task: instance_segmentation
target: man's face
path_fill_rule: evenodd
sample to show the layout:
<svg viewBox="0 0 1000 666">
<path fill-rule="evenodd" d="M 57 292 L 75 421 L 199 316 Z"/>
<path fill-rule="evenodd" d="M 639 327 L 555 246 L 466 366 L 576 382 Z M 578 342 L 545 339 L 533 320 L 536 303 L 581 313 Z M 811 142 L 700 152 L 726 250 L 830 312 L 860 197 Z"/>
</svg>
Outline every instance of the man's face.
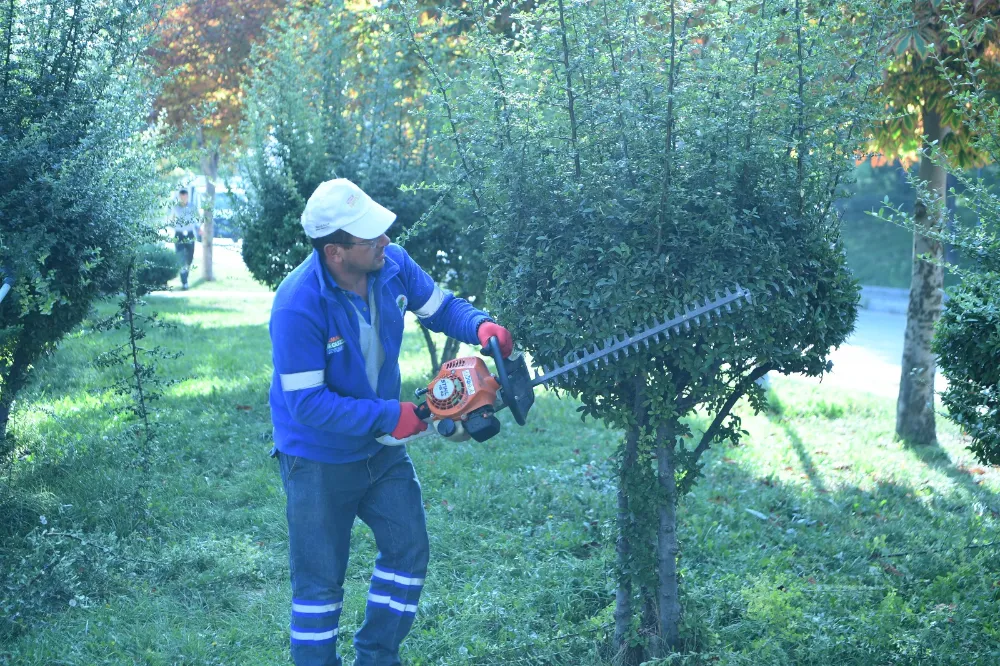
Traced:
<svg viewBox="0 0 1000 666">
<path fill-rule="evenodd" d="M 189 199 L 189 194 L 186 192 L 182 193 L 179 193 L 178 198 L 179 204 L 182 206 L 187 206 Z"/>
<path fill-rule="evenodd" d="M 369 240 L 353 237 L 350 245 L 341 245 L 337 246 L 345 268 L 357 274 L 374 272 L 379 270 L 385 265 L 385 248 L 390 241 L 387 235 L 383 234 L 377 238 Z"/>
</svg>

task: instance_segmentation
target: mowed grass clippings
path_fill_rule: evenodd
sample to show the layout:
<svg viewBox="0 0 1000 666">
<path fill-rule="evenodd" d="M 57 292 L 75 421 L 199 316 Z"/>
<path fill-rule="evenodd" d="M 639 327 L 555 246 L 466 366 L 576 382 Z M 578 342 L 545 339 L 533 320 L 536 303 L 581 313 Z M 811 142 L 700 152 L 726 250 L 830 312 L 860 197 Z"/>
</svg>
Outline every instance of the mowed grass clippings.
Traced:
<svg viewBox="0 0 1000 666">
<path fill-rule="evenodd" d="M 267 327 L 271 294 L 233 271 L 214 283 L 198 283 L 192 291 L 148 298 L 147 308 L 177 327 L 152 331 L 145 343 L 185 353 L 161 364 L 159 376 L 174 381 L 154 405 L 157 436 L 151 472 L 145 477 L 133 463 L 108 376 L 90 362 L 111 340 L 109 334 L 76 333 L 36 370 L 31 390 L 19 401 L 13 429 L 21 449 L 4 482 L 3 573 L 0 662 L 14 664 L 286 664 L 289 591 L 283 495 L 271 447 L 267 394 L 271 371 Z M 742 411 L 750 435 L 743 446 L 710 452 L 701 481 L 679 508 L 686 655 L 673 661 L 695 664 L 1000 664 L 1000 554 L 996 546 L 1000 475 L 973 462 L 954 429 L 942 421 L 942 448 L 917 452 L 894 442 L 892 402 L 779 377 L 766 415 Z M 611 458 L 621 436 L 593 421 L 580 422 L 575 402 L 541 390 L 525 428 L 504 415 L 501 435 L 484 444 L 427 439 L 409 448 L 422 482 L 433 557 L 414 630 L 403 646 L 408 664 L 608 664 L 613 602 L 615 488 Z M 339 643 L 348 663 L 353 655 L 349 637 L 361 623 L 375 545 L 365 525 L 356 525 Z M 428 362 L 421 335 L 411 321 L 403 346 L 404 397 L 427 380 Z"/>
</svg>

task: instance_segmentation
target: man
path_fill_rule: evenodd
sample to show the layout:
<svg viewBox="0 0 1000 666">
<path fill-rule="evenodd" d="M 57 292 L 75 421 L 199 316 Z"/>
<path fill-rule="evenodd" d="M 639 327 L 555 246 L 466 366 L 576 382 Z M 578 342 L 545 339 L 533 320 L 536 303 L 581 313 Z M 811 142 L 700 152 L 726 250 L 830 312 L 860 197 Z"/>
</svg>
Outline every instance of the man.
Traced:
<svg viewBox="0 0 1000 666">
<path fill-rule="evenodd" d="M 468 343 L 484 345 L 496 335 L 506 356 L 514 346 L 509 332 L 467 302 L 445 292 L 399 247 L 384 235 L 396 217 L 350 181 L 338 179 L 322 183 L 309 199 L 300 221 L 315 251 L 283 280 L 275 294 L 270 322 L 274 369 L 270 395 L 275 447 L 286 495 L 292 591 L 291 650 L 295 665 L 341 665 L 336 646 L 352 526 L 356 515 L 372 529 L 378 550 L 368 595 L 364 623 L 355 636 L 356 666 L 394 666 L 400 663 L 397 649 L 412 626 L 430 555 L 419 483 L 404 446 L 383 446 L 375 439 L 387 433 L 400 440 L 423 431 L 428 426 L 416 416 L 414 403 L 399 401 L 400 373 L 398 362 L 406 310 L 413 311 L 427 327 Z"/>
<path fill-rule="evenodd" d="M 171 208 L 170 214 L 174 225 L 175 237 L 175 250 L 180 268 L 180 276 L 183 290 L 188 290 L 188 278 L 191 265 L 193 260 L 198 220 L 197 206 L 189 203 L 189 194 L 187 188 L 181 188 L 178 192 L 178 203 Z"/>
</svg>

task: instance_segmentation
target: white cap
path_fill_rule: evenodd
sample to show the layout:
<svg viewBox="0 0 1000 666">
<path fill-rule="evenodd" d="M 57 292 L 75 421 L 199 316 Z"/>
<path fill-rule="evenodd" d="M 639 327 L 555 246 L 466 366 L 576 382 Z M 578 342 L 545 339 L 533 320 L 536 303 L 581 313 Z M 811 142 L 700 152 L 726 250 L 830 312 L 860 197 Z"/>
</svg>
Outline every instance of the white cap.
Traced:
<svg viewBox="0 0 1000 666">
<path fill-rule="evenodd" d="M 396 219 L 396 215 L 373 200 L 355 184 L 346 179 L 340 178 L 321 183 L 310 197 L 300 218 L 305 232 L 311 238 L 321 238 L 341 229 L 358 238 L 365 239 L 375 239 L 382 235 Z"/>
</svg>

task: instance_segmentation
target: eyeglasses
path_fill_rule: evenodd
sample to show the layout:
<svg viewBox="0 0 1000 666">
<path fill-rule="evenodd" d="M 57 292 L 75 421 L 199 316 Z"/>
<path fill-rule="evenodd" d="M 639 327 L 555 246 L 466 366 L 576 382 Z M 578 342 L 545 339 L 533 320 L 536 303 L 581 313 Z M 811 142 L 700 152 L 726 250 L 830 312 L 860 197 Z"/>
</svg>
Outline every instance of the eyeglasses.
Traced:
<svg viewBox="0 0 1000 666">
<path fill-rule="evenodd" d="M 342 242 L 336 243 L 337 245 L 352 246 L 360 246 L 367 247 L 371 249 L 375 249 L 379 246 L 380 237 L 375 239 L 362 241 L 360 242 Z"/>
</svg>

